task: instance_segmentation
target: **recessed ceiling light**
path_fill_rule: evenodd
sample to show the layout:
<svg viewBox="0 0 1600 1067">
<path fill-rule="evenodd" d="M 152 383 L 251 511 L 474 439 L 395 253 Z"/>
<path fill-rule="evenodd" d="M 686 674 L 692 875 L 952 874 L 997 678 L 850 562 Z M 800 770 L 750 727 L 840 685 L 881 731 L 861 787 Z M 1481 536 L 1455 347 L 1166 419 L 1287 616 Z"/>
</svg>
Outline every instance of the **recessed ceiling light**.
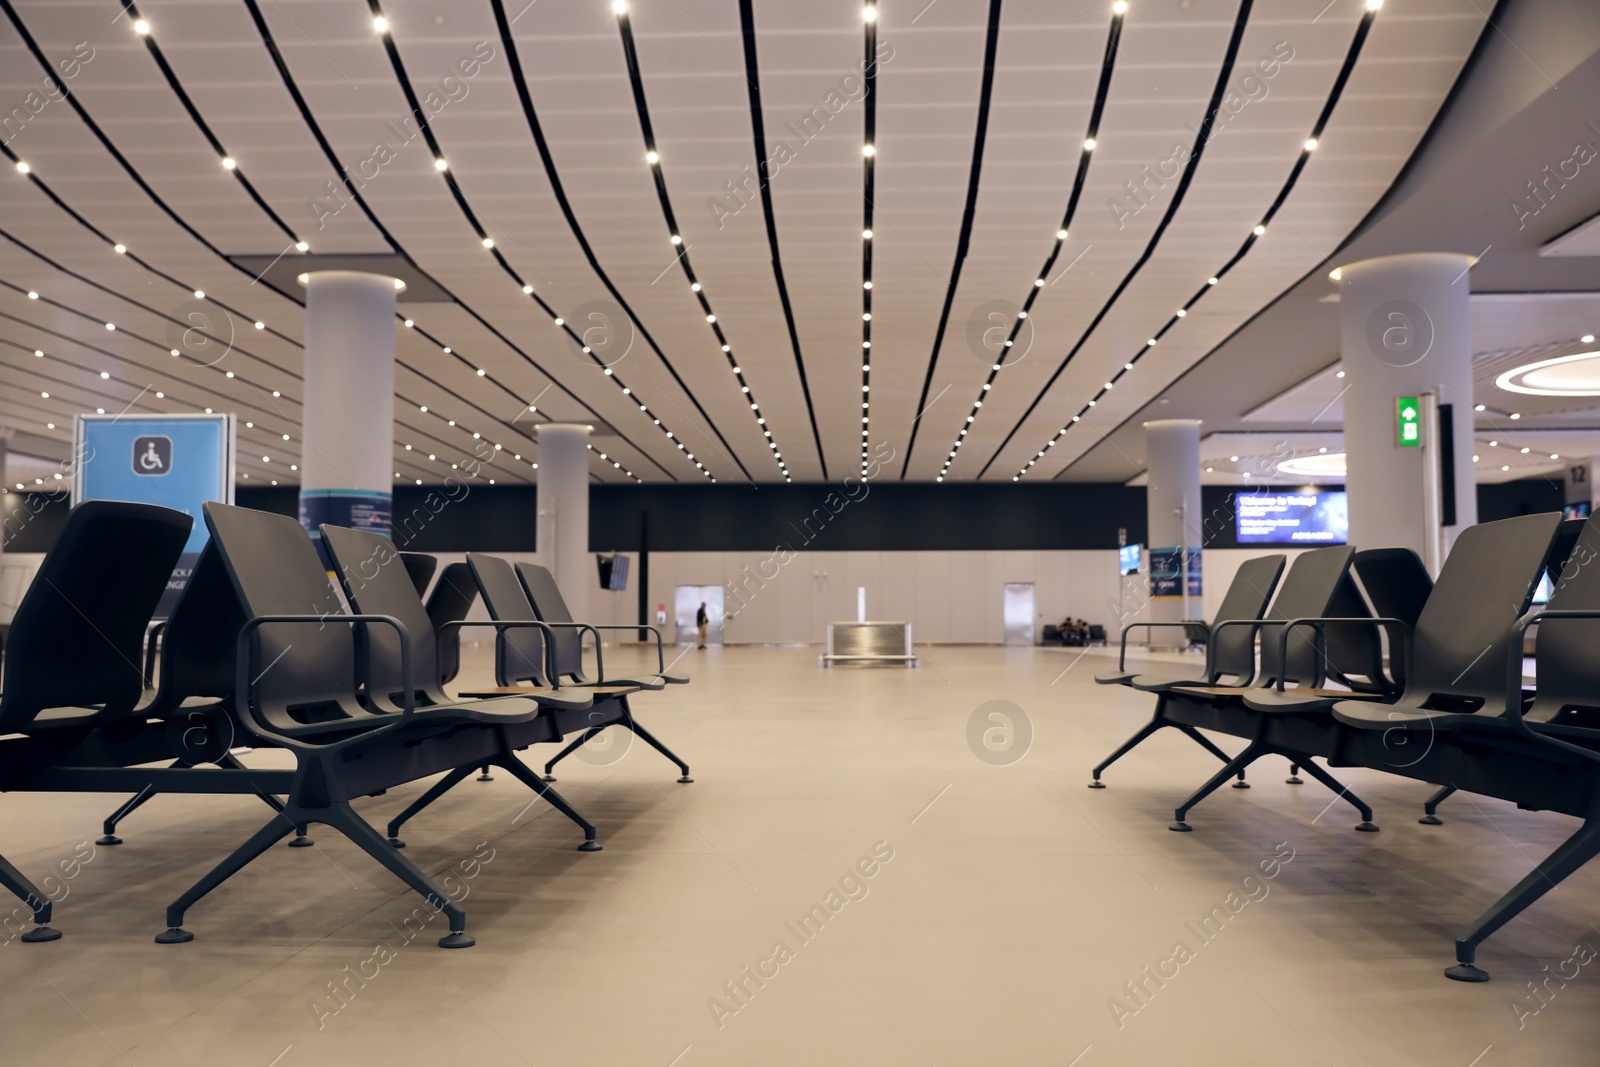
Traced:
<svg viewBox="0 0 1600 1067">
<path fill-rule="evenodd" d="M 25 162 L 19 160 L 16 164 L 16 170 L 22 174 L 29 174 L 32 168 Z"/>
<path fill-rule="evenodd" d="M 866 157 L 871 157 L 875 156 L 875 145 L 871 144 L 865 144 L 862 148 L 862 154 Z"/>
<path fill-rule="evenodd" d="M 142 18 L 137 20 L 133 24 L 133 28 L 138 35 L 143 36 L 148 36 L 151 31 L 150 23 Z"/>
<path fill-rule="evenodd" d="M 654 150 L 650 150 L 645 153 L 645 158 L 648 164 L 654 165 L 659 163 L 659 154 Z"/>
<path fill-rule="evenodd" d="M 1092 138 L 1087 138 L 1083 143 L 1083 149 L 1093 151 L 1097 145 L 1096 139 Z"/>
<path fill-rule="evenodd" d="M 1253 228 L 1253 234 L 1257 236 L 1265 235 L 1266 229 L 1265 225 L 1259 224 Z"/>
<path fill-rule="evenodd" d="M 378 16 L 373 19 L 373 29 L 380 34 L 389 32 L 389 22 L 384 16 Z"/>
<path fill-rule="evenodd" d="M 495 245 L 494 239 L 488 237 L 482 238 L 482 246 L 486 249 L 493 249 Z"/>
<path fill-rule="evenodd" d="M 223 157 L 221 160 L 221 164 L 223 168 L 231 171 L 236 169 L 237 165 L 236 161 L 231 157 Z"/>
<path fill-rule="evenodd" d="M 870 23 L 876 21 L 877 15 L 875 6 L 870 4 L 864 6 L 862 10 L 862 17 L 864 21 Z"/>
<path fill-rule="evenodd" d="M 443 172 L 448 170 L 448 162 L 442 158 L 436 158 L 434 161 L 434 168 L 438 171 Z"/>
<path fill-rule="evenodd" d="M 1303 145 L 1304 150 L 1309 152 L 1315 150 L 1319 144 L 1316 138 L 1310 138 L 1305 141 Z"/>
<path fill-rule="evenodd" d="M 303 240 L 301 241 L 297 241 L 294 247 L 298 251 L 303 253 L 309 251 L 309 244 Z"/>
</svg>

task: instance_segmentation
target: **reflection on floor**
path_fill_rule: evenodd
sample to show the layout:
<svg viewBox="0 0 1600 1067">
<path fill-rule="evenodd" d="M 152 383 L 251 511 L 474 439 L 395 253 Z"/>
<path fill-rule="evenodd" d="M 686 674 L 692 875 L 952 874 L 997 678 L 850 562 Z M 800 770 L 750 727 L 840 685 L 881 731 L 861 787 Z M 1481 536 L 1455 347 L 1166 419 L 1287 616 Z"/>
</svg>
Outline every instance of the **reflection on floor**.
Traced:
<svg viewBox="0 0 1600 1067">
<path fill-rule="evenodd" d="M 411 857 L 432 872 L 451 873 L 479 946 L 445 953 L 416 898 L 330 831 L 311 849 L 277 848 L 190 912 L 191 945 L 155 946 L 165 904 L 262 822 L 264 809 L 251 799 L 159 797 L 126 822 L 119 847 L 90 847 L 115 797 L 15 795 L 0 797 L 0 852 L 36 876 L 76 858 L 57 917 L 63 941 L 0 946 L 0 1063 L 149 1066 L 358 1064 L 761 1065 L 1423 1065 L 1592 1064 L 1600 1014 L 1598 867 L 1583 871 L 1488 942 L 1478 958 L 1495 980 L 1475 987 L 1444 980 L 1454 935 L 1570 831 L 1572 820 L 1464 795 L 1446 803 L 1440 828 L 1416 824 L 1427 785 L 1360 771 L 1339 772 L 1375 807 L 1382 834 L 1353 833 L 1353 815 L 1317 785 L 1287 786 L 1281 760 L 1260 763 L 1249 790 L 1224 789 L 1194 811 L 1192 835 L 1168 833 L 1172 806 L 1216 766 L 1182 736 L 1157 737 L 1108 772 L 1106 791 L 1085 790 L 1089 767 L 1148 716 L 1150 697 L 1091 684 L 1115 651 L 933 647 L 920 669 L 818 669 L 815 649 L 691 649 L 680 665 L 696 682 L 637 699 L 635 713 L 692 764 L 694 785 L 641 743 L 568 759 L 558 786 L 600 828 L 603 853 L 575 852 L 582 834 L 504 774 L 464 784 L 405 828 Z M 424 787 L 415 784 L 359 805 L 380 822 Z M 635 649 L 611 649 L 606 663 L 637 670 Z M 487 655 L 468 655 L 472 680 L 487 675 Z M 258 766 L 282 761 L 259 751 L 242 757 Z"/>
</svg>

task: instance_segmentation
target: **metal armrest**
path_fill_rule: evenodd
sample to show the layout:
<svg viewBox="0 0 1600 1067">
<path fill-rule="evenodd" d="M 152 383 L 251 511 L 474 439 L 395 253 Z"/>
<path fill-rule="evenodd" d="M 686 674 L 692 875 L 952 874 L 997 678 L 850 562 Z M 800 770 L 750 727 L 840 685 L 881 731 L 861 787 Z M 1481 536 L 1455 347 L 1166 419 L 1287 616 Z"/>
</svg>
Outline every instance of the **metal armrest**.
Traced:
<svg viewBox="0 0 1600 1067">
<path fill-rule="evenodd" d="M 454 620 L 446 623 L 437 628 L 436 633 L 441 636 L 449 630 L 471 626 L 482 627 L 493 627 L 499 630 L 513 628 L 533 628 L 545 631 L 545 656 L 546 676 L 553 688 L 559 689 L 559 679 L 555 673 L 554 634 L 550 625 L 538 620 Z"/>
<path fill-rule="evenodd" d="M 1410 625 L 1401 619 L 1388 617 L 1304 617 L 1281 622 L 1284 628 L 1280 637 L 1280 664 L 1287 664 L 1287 649 L 1290 632 L 1297 627 L 1308 626 L 1315 630 L 1314 649 L 1325 661 L 1325 626 L 1332 623 L 1376 625 L 1395 629 L 1404 639 L 1403 644 L 1405 675 L 1408 679 L 1411 675 L 1412 634 Z M 1276 682 L 1276 690 L 1284 691 L 1284 680 L 1281 676 Z"/>
<path fill-rule="evenodd" d="M 596 684 L 603 684 L 605 677 L 601 647 L 602 642 L 598 631 L 599 627 L 587 623 L 571 622 L 544 623 L 548 627 L 555 627 L 576 629 L 580 631 L 586 630 L 594 634 L 597 665 L 599 680 Z M 553 651 L 551 659 L 553 671 L 554 668 Z M 581 659 L 581 632 L 580 634 L 580 661 Z M 556 681 L 555 675 L 552 674 L 552 683 Z M 636 627 L 621 627 L 631 629 Z M 553 638 L 551 644 L 553 649 Z"/>
<path fill-rule="evenodd" d="M 665 667 L 661 633 L 655 626 L 639 624 L 632 625 L 618 624 L 588 624 L 592 630 L 648 630 L 654 635 L 658 653 L 658 677 L 663 676 Z"/>
<path fill-rule="evenodd" d="M 402 726 L 415 713 L 415 686 L 409 633 L 401 621 L 391 615 L 287 614 L 257 616 L 246 621 L 242 627 L 236 643 L 236 670 L 235 691 L 240 702 L 241 718 L 252 718 L 257 731 L 268 735 L 286 747 L 333 749 L 358 741 L 363 741 Z M 392 627 L 399 636 L 402 679 L 405 685 L 401 713 L 373 728 L 364 730 L 357 736 L 323 745 L 312 743 L 285 734 L 252 710 L 251 691 L 254 682 L 277 664 L 277 660 L 256 674 L 256 666 L 259 656 L 250 637 L 263 625 L 281 623 L 320 623 L 325 625 L 330 621 L 341 623 L 379 623 Z M 277 659 L 285 658 L 293 648 L 291 644 Z"/>
<path fill-rule="evenodd" d="M 1557 610 L 1532 612 L 1522 618 L 1514 625 L 1508 650 L 1508 685 L 1506 695 L 1507 706 L 1504 716 L 1518 733 L 1537 743 L 1557 747 L 1594 762 L 1600 762 L 1600 752 L 1533 730 L 1525 720 L 1522 705 L 1522 684 L 1521 663 L 1526 631 L 1530 626 L 1543 620 L 1558 621 L 1569 619 L 1600 619 L 1600 610 Z"/>
<path fill-rule="evenodd" d="M 1181 622 L 1138 622 L 1130 624 L 1123 629 L 1121 636 L 1118 671 L 1125 671 L 1125 662 L 1127 641 L 1129 633 L 1135 629 L 1140 628 L 1152 629 L 1160 627 L 1186 627 L 1189 623 Z"/>
</svg>

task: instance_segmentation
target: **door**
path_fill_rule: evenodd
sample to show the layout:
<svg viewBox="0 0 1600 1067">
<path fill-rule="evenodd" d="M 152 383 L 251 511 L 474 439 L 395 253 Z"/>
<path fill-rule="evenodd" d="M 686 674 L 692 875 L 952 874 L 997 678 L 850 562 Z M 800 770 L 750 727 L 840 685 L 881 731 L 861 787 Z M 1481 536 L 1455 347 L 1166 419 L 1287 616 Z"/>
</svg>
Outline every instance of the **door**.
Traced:
<svg viewBox="0 0 1600 1067">
<path fill-rule="evenodd" d="M 1004 587 L 1003 616 L 1004 640 L 1005 645 L 1034 645 L 1035 597 L 1035 583 L 1007 583 Z"/>
<path fill-rule="evenodd" d="M 697 640 L 696 616 L 700 605 L 704 602 L 709 621 L 707 639 L 707 645 L 723 645 L 724 588 L 720 585 L 697 586 L 681 585 L 675 589 L 675 614 L 676 640 L 678 644 L 694 644 Z"/>
</svg>

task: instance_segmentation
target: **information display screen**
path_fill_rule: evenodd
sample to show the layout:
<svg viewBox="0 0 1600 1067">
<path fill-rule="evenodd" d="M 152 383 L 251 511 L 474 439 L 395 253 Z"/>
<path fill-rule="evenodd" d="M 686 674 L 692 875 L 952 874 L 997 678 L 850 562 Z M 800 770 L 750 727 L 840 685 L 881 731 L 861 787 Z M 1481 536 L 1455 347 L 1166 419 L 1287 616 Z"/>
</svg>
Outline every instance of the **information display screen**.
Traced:
<svg viewBox="0 0 1600 1067">
<path fill-rule="evenodd" d="M 1236 534 L 1239 544 L 1344 544 L 1348 536 L 1348 518 L 1347 495 L 1343 490 L 1311 493 L 1239 493 L 1236 498 Z"/>
<path fill-rule="evenodd" d="M 1123 545 L 1119 550 L 1121 575 L 1125 576 L 1137 574 L 1140 570 L 1141 558 L 1141 545 Z"/>
</svg>

